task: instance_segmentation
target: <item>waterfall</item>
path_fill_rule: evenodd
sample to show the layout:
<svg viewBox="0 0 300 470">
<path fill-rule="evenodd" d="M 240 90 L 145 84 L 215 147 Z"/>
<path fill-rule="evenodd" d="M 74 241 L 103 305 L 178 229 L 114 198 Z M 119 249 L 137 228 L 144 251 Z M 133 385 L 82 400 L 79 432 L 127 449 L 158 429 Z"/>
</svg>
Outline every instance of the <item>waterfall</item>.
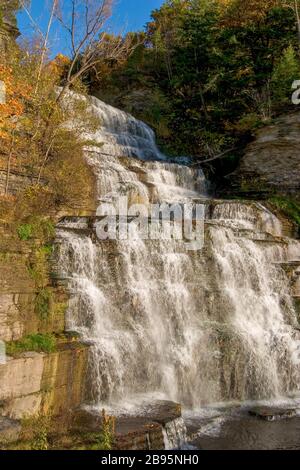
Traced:
<svg viewBox="0 0 300 470">
<path fill-rule="evenodd" d="M 188 408 L 196 408 L 210 402 L 271 398 L 297 392 L 300 386 L 300 358 L 297 319 L 289 279 L 281 264 L 300 261 L 299 242 L 281 236 L 281 225 L 278 219 L 261 204 L 232 201 L 214 201 L 207 196 L 207 184 L 201 170 L 189 167 L 186 163 L 170 163 L 157 149 L 154 133 L 148 126 L 132 117 L 93 98 L 91 104 L 94 113 L 101 117 L 102 127 L 91 137 L 103 146 L 87 148 L 86 155 L 97 177 L 99 202 L 115 199 L 125 193 L 132 203 L 141 202 L 146 205 L 159 202 L 178 203 L 201 201 L 206 206 L 205 245 L 202 250 L 189 251 L 179 240 L 98 240 L 93 226 L 83 218 L 62 220 L 57 229 L 57 257 L 60 277 L 66 279 L 71 296 L 68 312 L 68 328 L 79 332 L 84 340 L 91 344 L 89 369 L 90 381 L 86 399 L 95 404 L 119 405 L 154 397 L 178 401 Z"/>
<path fill-rule="evenodd" d="M 186 444 L 187 440 L 187 433 L 186 426 L 182 417 L 172 421 L 164 426 L 163 431 L 165 448 L 166 450 L 179 449 L 183 449 Z"/>
</svg>

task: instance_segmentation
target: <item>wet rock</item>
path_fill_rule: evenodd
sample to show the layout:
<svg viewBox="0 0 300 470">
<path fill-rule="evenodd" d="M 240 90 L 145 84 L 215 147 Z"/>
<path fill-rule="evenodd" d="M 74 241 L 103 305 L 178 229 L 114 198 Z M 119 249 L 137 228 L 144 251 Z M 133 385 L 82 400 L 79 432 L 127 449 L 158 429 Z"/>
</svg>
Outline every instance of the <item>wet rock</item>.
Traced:
<svg viewBox="0 0 300 470">
<path fill-rule="evenodd" d="M 159 423 L 163 425 L 167 424 L 169 422 L 181 417 L 182 413 L 182 409 L 180 404 L 169 401 L 160 400 L 149 404 L 142 408 L 142 412 L 144 416 L 146 416 L 152 420 Z"/>
<path fill-rule="evenodd" d="M 135 415 L 121 416 L 116 418 L 115 441 L 115 448 L 119 450 L 145 450 L 156 449 L 154 450 L 164 449 L 165 444 L 164 442 L 163 427 L 181 417 L 181 405 L 168 401 L 154 401 L 156 402 L 146 404 L 136 409 Z M 98 432 L 101 430 L 102 418 L 101 413 L 82 409 L 79 409 L 74 412 L 72 426 L 72 431 L 84 433 L 89 432 Z"/>
<path fill-rule="evenodd" d="M 249 415 L 254 416 L 266 421 L 274 421 L 280 419 L 285 419 L 290 418 L 296 416 L 296 409 L 294 408 L 282 408 L 262 407 L 257 407 L 249 410 Z"/>
</svg>

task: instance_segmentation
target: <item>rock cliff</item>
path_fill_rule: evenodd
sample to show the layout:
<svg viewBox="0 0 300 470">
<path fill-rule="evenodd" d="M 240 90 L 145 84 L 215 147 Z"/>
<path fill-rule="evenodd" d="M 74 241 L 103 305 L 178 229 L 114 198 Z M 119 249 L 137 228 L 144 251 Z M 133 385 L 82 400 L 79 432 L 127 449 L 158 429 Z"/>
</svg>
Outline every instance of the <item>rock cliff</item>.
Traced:
<svg viewBox="0 0 300 470">
<path fill-rule="evenodd" d="M 17 27 L 17 23 L 13 11 L 9 5 L 6 4 L 9 2 L 3 1 L 4 5 L 1 5 L 0 14 L 0 50 L 1 54 L 5 53 L 8 47 L 11 40 L 15 40 L 19 35 L 19 31 Z"/>
<path fill-rule="evenodd" d="M 242 159 L 236 171 L 228 177 L 231 184 L 231 190 L 242 196 L 264 196 L 269 194 L 275 192 L 291 196 L 299 200 L 300 196 L 300 111 L 295 113 L 283 116 L 270 125 L 264 127 L 258 131 L 255 140 L 248 146 Z"/>
</svg>

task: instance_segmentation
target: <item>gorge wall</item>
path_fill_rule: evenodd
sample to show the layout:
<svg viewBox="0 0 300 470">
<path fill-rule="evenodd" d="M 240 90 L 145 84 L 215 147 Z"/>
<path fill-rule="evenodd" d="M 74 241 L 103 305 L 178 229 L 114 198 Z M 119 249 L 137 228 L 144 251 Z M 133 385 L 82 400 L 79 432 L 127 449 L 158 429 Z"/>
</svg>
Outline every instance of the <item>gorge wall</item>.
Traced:
<svg viewBox="0 0 300 470">
<path fill-rule="evenodd" d="M 0 341 L 12 345 L 25 339 L 30 335 L 50 335 L 57 338 L 55 350 L 51 353 L 33 352 L 27 349 L 7 358 L 5 362 L 0 364 L 0 415 L 16 419 L 29 415 L 50 411 L 55 414 L 59 414 L 77 406 L 82 402 L 87 361 L 87 347 L 75 338 L 65 336 L 65 313 L 67 308 L 69 296 L 63 286 L 59 286 L 51 276 L 51 272 L 43 273 L 46 277 L 45 284 L 42 288 L 36 283 L 36 276 L 37 270 L 49 269 L 50 265 L 46 259 L 42 259 L 42 264 L 37 265 L 37 259 L 44 249 L 41 240 L 21 241 L 16 232 L 12 232 L 2 224 L 0 242 L 0 271 L 1 275 L 0 296 Z M 1 347 L 1 354 L 5 352 Z"/>
<path fill-rule="evenodd" d="M 8 1 L 1 1 L 2 5 L 0 7 L 0 15 L 1 13 L 0 22 L 0 52 L 3 58 L 5 54 L 9 47 L 11 41 L 13 41 L 20 35 L 19 31 L 17 27 L 17 22 L 14 13 L 14 8 L 10 5 Z"/>
<path fill-rule="evenodd" d="M 17 418 L 51 409 L 54 414 L 61 414 L 84 403 L 97 413 L 103 407 L 118 415 L 158 399 L 180 402 L 187 408 L 198 408 L 214 401 L 269 399 L 296 393 L 300 386 L 300 374 L 297 350 L 299 339 L 300 260 L 299 241 L 294 238 L 293 225 L 283 216 L 278 218 L 261 202 L 238 200 L 217 200 L 208 194 L 206 180 L 201 169 L 191 168 L 187 157 L 171 162 L 157 148 L 154 134 L 148 126 L 128 115 L 91 97 L 91 108 L 103 125 L 89 139 L 99 144 L 85 149 L 86 158 L 96 178 L 97 200 L 95 205 L 56 213 L 56 237 L 46 285 L 51 294 L 46 318 L 39 316 L 36 306 L 39 290 L 31 275 L 36 252 L 43 247 L 40 240 L 21 241 L 3 225 L 1 235 L 0 340 L 17 341 L 32 333 L 55 334 L 57 338 L 56 350 L 49 353 L 26 351 L 0 365 L 0 411 L 4 418 Z M 115 203 L 122 196 L 127 196 L 130 205 L 143 204 L 147 209 L 152 204 L 197 204 L 203 208 L 203 227 L 204 247 L 199 250 L 188 250 L 184 240 L 170 239 L 151 240 L 138 236 L 132 240 L 98 240 L 97 225 L 101 220 L 95 211 L 98 203 Z M 153 438 L 161 441 L 162 427 Z M 143 446 L 149 437 L 148 432 L 143 431 Z M 297 181 L 291 183 L 297 192 Z"/>
<path fill-rule="evenodd" d="M 60 277 L 66 281 L 72 294 L 68 314 L 68 325 L 91 343 L 89 402 L 97 409 L 104 404 L 115 411 L 154 397 L 174 400 L 190 408 L 197 408 L 213 401 L 271 399 L 296 392 L 300 386 L 297 354 L 299 327 L 297 310 L 300 257 L 299 242 L 293 239 L 293 233 L 266 207 L 258 202 L 216 200 L 208 195 L 206 182 L 202 171 L 187 166 L 188 159 L 179 163 L 171 163 L 157 149 L 152 131 L 145 124 L 93 98 L 93 112 L 101 117 L 103 125 L 91 138 L 105 146 L 89 150 L 88 157 L 97 177 L 99 202 L 113 203 L 121 196 L 127 196 L 130 205 L 138 202 L 149 208 L 151 203 L 172 204 L 197 203 L 204 208 L 204 249 L 188 250 L 185 243 L 176 239 L 149 239 L 138 236 L 132 240 L 99 240 L 96 235 L 99 219 L 64 218 L 58 226 L 57 252 Z"/>
<path fill-rule="evenodd" d="M 259 197 L 259 196 L 274 192 L 292 196 L 299 201 L 300 187 L 300 161 L 299 157 L 300 135 L 300 113 L 296 112 L 291 114 L 283 116 L 270 125 L 265 126 L 258 131 L 254 140 L 246 149 L 238 168 L 233 174 L 229 175 L 228 179 L 231 184 L 230 190 L 238 194 L 242 197 L 247 196 Z"/>
</svg>

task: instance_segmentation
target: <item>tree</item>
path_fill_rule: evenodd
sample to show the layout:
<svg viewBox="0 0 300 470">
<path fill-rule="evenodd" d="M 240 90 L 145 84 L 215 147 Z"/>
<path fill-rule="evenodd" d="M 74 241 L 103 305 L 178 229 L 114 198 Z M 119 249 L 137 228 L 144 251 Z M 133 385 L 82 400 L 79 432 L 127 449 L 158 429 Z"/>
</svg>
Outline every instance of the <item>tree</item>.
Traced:
<svg viewBox="0 0 300 470">
<path fill-rule="evenodd" d="M 157 60 L 160 61 L 162 57 L 165 64 L 169 80 L 171 81 L 173 75 L 172 68 L 172 54 L 179 40 L 179 33 L 182 16 L 187 10 L 191 4 L 191 0 L 167 0 L 162 6 L 161 8 L 152 12 L 152 21 L 147 24 L 147 35 L 148 41 L 154 48 Z"/>
<path fill-rule="evenodd" d="M 7 159 L 6 170 L 5 194 L 8 194 L 11 166 L 15 145 L 17 138 L 16 134 L 18 119 L 24 114 L 25 104 L 31 92 L 30 86 L 22 81 L 23 80 L 19 77 L 15 79 L 12 68 L 7 65 L 0 65 L 0 80 L 5 84 L 6 96 L 5 102 L 0 105 L 0 135 L 1 151 L 5 154 Z"/>
<path fill-rule="evenodd" d="M 53 0 L 47 27 L 46 33 L 44 37 L 41 52 L 40 62 L 38 66 L 37 76 L 37 80 L 35 89 L 34 93 L 35 95 L 37 94 L 40 81 L 43 67 L 48 48 L 48 44 L 51 27 L 52 25 L 55 12 L 58 6 L 58 0 Z"/>
<path fill-rule="evenodd" d="M 272 83 L 271 81 L 272 88 L 273 102 L 277 109 L 281 109 L 284 105 L 285 106 L 291 102 L 291 94 L 292 84 L 294 80 L 299 79 L 300 75 L 300 67 L 299 60 L 297 56 L 293 47 L 290 46 L 284 51 L 282 56 L 276 65 L 272 77 Z"/>
<path fill-rule="evenodd" d="M 70 0 L 70 12 L 65 8 L 58 4 L 56 11 L 56 17 L 68 34 L 71 57 L 64 84 L 56 101 L 60 102 L 72 85 L 104 60 L 114 60 L 129 52 L 130 48 L 130 42 L 120 37 L 115 36 L 114 41 L 108 41 L 108 35 L 105 33 L 104 28 L 111 14 L 113 2 L 113 0 Z"/>
<path fill-rule="evenodd" d="M 281 0 L 283 1 L 279 2 L 283 6 L 290 8 L 293 10 L 295 17 L 299 45 L 300 45 L 300 13 L 299 0 Z"/>
<path fill-rule="evenodd" d="M 264 20 L 267 14 L 270 10 L 278 5 L 278 0 L 218 0 L 223 7 L 223 17 L 222 21 L 224 25 L 232 27 L 239 27 L 248 26 L 252 24 L 258 23 Z"/>
</svg>

